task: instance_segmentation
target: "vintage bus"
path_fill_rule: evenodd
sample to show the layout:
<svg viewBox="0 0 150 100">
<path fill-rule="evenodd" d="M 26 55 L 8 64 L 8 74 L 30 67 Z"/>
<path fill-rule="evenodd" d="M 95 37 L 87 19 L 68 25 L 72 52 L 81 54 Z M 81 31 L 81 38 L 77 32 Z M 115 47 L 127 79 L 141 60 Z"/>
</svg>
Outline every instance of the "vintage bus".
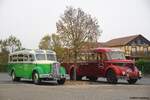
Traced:
<svg viewBox="0 0 150 100">
<path fill-rule="evenodd" d="M 96 81 L 98 77 L 102 77 L 106 78 L 109 83 L 117 83 L 118 81 L 118 79 L 123 79 L 127 80 L 129 84 L 133 84 L 137 82 L 137 80 L 141 78 L 142 76 L 142 75 L 141 71 L 139 71 L 132 60 L 127 60 L 125 57 L 124 52 L 119 49 L 111 48 L 95 48 L 95 49 L 87 51 L 80 52 L 80 54 L 78 57 L 77 62 L 76 64 L 72 62 L 68 63 L 62 63 L 62 65 L 66 68 L 67 72 L 70 76 L 70 79 L 74 79 L 76 77 L 77 80 L 81 80 L 84 76 L 90 80 L 92 81 Z"/>
<path fill-rule="evenodd" d="M 20 51 L 14 52 L 10 54 L 9 53 L 9 57 L 8 70 L 9 74 L 12 78 L 13 81 L 20 81 L 21 78 L 30 79 L 32 79 L 35 84 L 39 84 L 44 80 L 56 80 L 58 84 L 64 84 L 64 83 L 66 79 L 66 71 L 64 67 L 60 66 L 60 64 L 57 60 L 56 57 L 56 53 L 54 51 L 48 50 L 24 50 Z"/>
</svg>

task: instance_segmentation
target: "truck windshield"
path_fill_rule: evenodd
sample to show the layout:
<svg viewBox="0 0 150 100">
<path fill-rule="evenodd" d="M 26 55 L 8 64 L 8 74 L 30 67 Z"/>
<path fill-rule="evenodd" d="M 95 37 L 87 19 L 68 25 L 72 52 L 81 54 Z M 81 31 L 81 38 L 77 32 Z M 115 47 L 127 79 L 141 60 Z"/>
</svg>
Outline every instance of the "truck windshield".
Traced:
<svg viewBox="0 0 150 100">
<path fill-rule="evenodd" d="M 56 61 L 56 55 L 54 54 L 47 54 L 47 60 L 54 61 Z"/>
<path fill-rule="evenodd" d="M 46 60 L 45 54 L 36 54 L 36 59 L 39 60 Z"/>
<path fill-rule="evenodd" d="M 109 58 L 108 56 L 109 60 L 118 59 L 125 59 L 125 56 L 123 52 L 117 51 L 110 51 L 112 52 L 108 52 L 108 53 Z"/>
</svg>

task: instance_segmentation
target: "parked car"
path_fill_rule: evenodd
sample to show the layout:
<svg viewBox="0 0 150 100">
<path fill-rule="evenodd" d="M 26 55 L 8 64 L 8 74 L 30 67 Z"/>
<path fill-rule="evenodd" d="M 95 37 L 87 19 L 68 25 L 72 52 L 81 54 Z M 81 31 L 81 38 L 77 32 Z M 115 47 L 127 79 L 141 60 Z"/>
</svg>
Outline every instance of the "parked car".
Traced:
<svg viewBox="0 0 150 100">
<path fill-rule="evenodd" d="M 123 79 L 127 80 L 129 84 L 133 84 L 137 82 L 137 80 L 141 78 L 142 76 L 142 75 L 141 71 L 139 71 L 132 60 L 127 60 L 125 57 L 124 52 L 119 49 L 109 48 L 96 48 L 87 52 L 81 52 L 78 58 L 78 59 L 77 63 L 62 63 L 62 65 L 66 68 L 67 72 L 70 76 L 70 79 L 74 79 L 76 77 L 77 80 L 81 80 L 83 78 L 81 77 L 87 76 L 85 77 L 92 81 L 95 81 L 99 78 L 97 77 L 102 77 L 106 78 L 109 83 L 115 83 L 115 85 L 118 81 L 118 79 Z"/>
<path fill-rule="evenodd" d="M 66 79 L 66 72 L 65 68 L 63 68 L 57 60 L 56 57 L 56 53 L 54 51 L 48 50 L 21 50 L 23 51 L 19 51 L 11 53 L 9 56 L 8 72 L 10 76 L 11 76 L 13 81 L 20 81 L 21 78 L 32 79 L 35 84 L 39 84 L 44 80 L 56 80 L 58 84 L 64 84 Z"/>
</svg>

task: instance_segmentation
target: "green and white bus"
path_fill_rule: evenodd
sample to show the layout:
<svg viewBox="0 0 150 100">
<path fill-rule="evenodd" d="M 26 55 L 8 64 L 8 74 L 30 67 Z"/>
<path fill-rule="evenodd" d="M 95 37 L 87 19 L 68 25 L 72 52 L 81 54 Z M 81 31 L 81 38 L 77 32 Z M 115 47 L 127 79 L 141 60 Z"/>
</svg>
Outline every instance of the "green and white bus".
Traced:
<svg viewBox="0 0 150 100">
<path fill-rule="evenodd" d="M 10 54 L 9 55 L 8 72 L 10 76 L 11 76 L 13 81 L 20 81 L 21 78 L 30 79 L 32 79 L 35 84 L 40 84 L 42 80 L 56 80 L 58 84 L 64 84 L 67 74 L 66 76 L 66 71 L 64 67 L 60 66 L 60 64 L 57 60 L 56 57 L 56 53 L 54 51 L 48 50 L 23 50 L 21 51 L 14 52 Z"/>
</svg>

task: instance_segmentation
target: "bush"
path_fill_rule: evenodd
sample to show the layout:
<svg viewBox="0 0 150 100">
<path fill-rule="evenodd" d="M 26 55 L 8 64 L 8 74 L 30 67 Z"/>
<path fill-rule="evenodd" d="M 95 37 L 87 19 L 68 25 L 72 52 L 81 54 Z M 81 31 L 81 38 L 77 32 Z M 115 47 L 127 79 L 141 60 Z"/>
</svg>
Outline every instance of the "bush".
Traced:
<svg viewBox="0 0 150 100">
<path fill-rule="evenodd" d="M 148 60 L 138 60 L 137 62 L 136 60 L 136 65 L 138 68 L 138 69 L 142 71 L 142 73 L 146 74 L 150 74 L 150 61 Z"/>
<path fill-rule="evenodd" d="M 7 64 L 0 64 L 0 72 L 6 72 L 7 70 Z"/>
</svg>

